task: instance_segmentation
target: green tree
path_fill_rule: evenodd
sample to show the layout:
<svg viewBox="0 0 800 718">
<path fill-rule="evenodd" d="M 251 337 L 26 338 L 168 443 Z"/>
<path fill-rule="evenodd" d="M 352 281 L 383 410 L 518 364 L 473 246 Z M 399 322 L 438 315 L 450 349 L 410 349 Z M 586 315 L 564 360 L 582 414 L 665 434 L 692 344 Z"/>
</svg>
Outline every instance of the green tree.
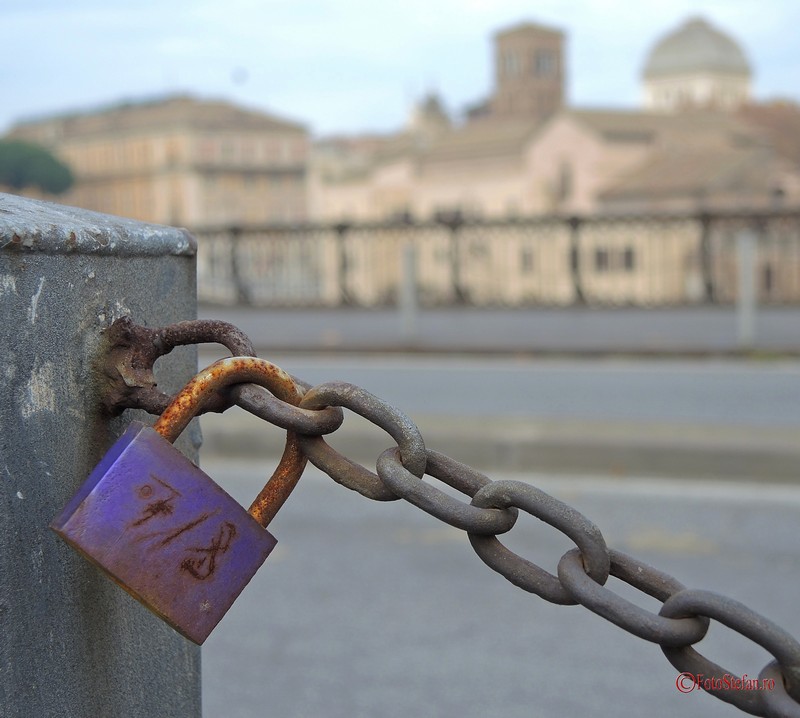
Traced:
<svg viewBox="0 0 800 718">
<path fill-rule="evenodd" d="M 5 185 L 17 190 L 35 186 L 46 192 L 53 194 L 60 194 L 68 190 L 74 182 L 73 174 L 68 166 L 56 158 L 45 148 L 32 143 L 15 140 L 0 140 L 0 185 Z"/>
</svg>

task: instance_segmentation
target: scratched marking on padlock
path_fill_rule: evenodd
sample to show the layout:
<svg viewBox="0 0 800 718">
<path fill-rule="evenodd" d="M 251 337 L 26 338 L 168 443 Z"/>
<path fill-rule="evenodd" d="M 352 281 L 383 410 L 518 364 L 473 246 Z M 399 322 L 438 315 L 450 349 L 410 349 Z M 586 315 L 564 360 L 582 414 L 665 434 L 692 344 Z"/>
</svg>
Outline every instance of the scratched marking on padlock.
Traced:
<svg viewBox="0 0 800 718">
<path fill-rule="evenodd" d="M 222 489 L 159 434 L 135 421 L 108 453 L 51 526 L 67 542 L 108 573 L 120 585 L 189 639 L 201 645 L 276 545 L 276 539 Z"/>
</svg>

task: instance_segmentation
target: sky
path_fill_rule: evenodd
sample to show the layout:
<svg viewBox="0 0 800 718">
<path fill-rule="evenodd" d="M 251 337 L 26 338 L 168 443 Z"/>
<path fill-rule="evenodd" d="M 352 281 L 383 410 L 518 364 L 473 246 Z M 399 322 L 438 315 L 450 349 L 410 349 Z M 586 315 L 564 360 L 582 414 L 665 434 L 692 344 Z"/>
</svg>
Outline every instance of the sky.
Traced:
<svg viewBox="0 0 800 718">
<path fill-rule="evenodd" d="M 800 0 L 521 0 L 221 0 L 0 0 L 0 35 L 3 39 L 3 59 L 0 65 L 0 133 L 19 120 L 182 92 L 205 98 L 222 98 L 305 124 L 314 135 L 397 130 L 404 124 L 416 100 L 435 90 L 454 115 L 490 94 L 492 83 L 492 33 L 524 20 L 559 28 L 567 34 L 567 102 L 574 107 L 637 107 L 641 72 L 648 52 L 658 39 L 693 15 L 701 15 L 740 42 L 754 71 L 753 93 L 758 101 L 780 97 L 800 101 Z"/>
</svg>

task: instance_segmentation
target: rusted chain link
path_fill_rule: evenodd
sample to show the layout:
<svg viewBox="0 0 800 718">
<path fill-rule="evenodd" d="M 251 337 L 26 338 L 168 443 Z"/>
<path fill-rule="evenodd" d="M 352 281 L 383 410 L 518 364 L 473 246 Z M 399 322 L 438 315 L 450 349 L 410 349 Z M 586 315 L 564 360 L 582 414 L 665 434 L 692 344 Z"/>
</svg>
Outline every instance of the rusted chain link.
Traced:
<svg viewBox="0 0 800 718">
<path fill-rule="evenodd" d="M 232 388 L 231 395 L 244 408 L 271 423 L 296 433 L 301 452 L 315 465 L 339 483 L 368 497 L 380 501 L 404 499 L 439 519 L 466 532 L 473 547 L 483 561 L 514 584 L 557 604 L 580 604 L 632 634 L 658 644 L 676 670 L 709 679 L 708 693 L 748 713 L 769 718 L 800 718 L 800 643 L 781 628 L 737 601 L 706 591 L 687 589 L 674 578 L 627 555 L 608 548 L 600 530 L 578 511 L 531 485 L 516 481 L 494 481 L 465 465 L 427 448 L 417 427 L 406 415 L 358 386 L 335 381 L 313 387 L 292 377 L 303 395 L 298 408 L 248 384 Z M 758 680 L 770 682 L 771 690 L 752 690 L 691 647 L 705 637 L 711 618 L 720 622 L 766 649 L 775 659 L 761 670 Z M 509 550 L 495 536 L 513 528 L 519 508 L 571 537 L 577 547 L 565 553 L 558 562 L 557 576 Z M 326 445 L 322 435 L 335 431 L 342 422 L 341 407 L 348 408 L 388 432 L 396 444 L 378 456 L 375 474 Z M 636 606 L 604 587 L 609 574 L 662 602 L 658 616 Z M 470 505 L 452 497 L 421 479 L 427 473 L 472 499 Z"/>
<path fill-rule="evenodd" d="M 493 536 L 509 531 L 516 521 L 518 513 L 516 509 L 481 508 L 460 501 L 423 481 L 405 468 L 399 449 L 387 449 L 378 459 L 376 468 L 379 477 L 395 495 L 402 498 L 435 517 L 455 527 L 478 535 L 489 534 Z M 471 468 L 437 452 L 427 450 L 426 473 L 473 498 L 479 490 L 492 483 L 490 479 Z"/>
<path fill-rule="evenodd" d="M 623 629 L 643 639 L 665 646 L 686 646 L 700 641 L 707 632 L 710 620 L 706 617 L 669 618 L 651 613 L 620 597 L 592 579 L 584 570 L 580 553 L 576 548 L 566 553 L 558 563 L 558 579 L 575 600 L 590 610 Z M 663 602 L 680 591 L 685 590 L 685 586 L 672 577 L 615 550 L 609 550 L 610 574 L 639 590 Z"/>
<path fill-rule="evenodd" d="M 229 386 L 241 382 L 257 382 L 275 394 L 275 398 L 291 405 L 299 403 L 302 395 L 301 390 L 283 370 L 268 361 L 252 357 L 230 357 L 216 362 L 199 373 L 174 397 L 155 423 L 153 428 L 172 443 L 181 433 L 203 405 Z M 294 432 L 287 432 L 286 445 L 279 464 L 248 510 L 255 520 L 266 528 L 298 482 L 308 461 L 300 449 Z"/>
<path fill-rule="evenodd" d="M 331 406 L 346 407 L 370 421 L 390 434 L 397 444 L 403 466 L 420 478 L 424 473 L 427 459 L 425 447 L 419 430 L 408 417 L 384 401 L 357 386 L 342 382 L 330 382 L 314 387 L 306 393 L 300 404 L 303 409 L 323 409 Z M 396 500 L 400 497 L 381 481 L 377 475 L 334 450 L 320 436 L 310 437 L 299 436 L 299 441 L 303 451 L 311 462 L 341 484 L 375 500 Z"/>
<path fill-rule="evenodd" d="M 715 619 L 766 649 L 776 658 L 787 692 L 796 701 L 800 701 L 800 643 L 777 625 L 735 600 L 707 591 L 686 589 L 668 598 L 660 610 L 660 615 L 672 618 L 694 616 L 704 616 Z M 731 676 L 730 672 L 709 660 L 687 645 L 669 647 L 662 644 L 662 651 L 673 666 L 682 672 L 690 672 L 694 675 L 704 675 L 721 688 L 710 687 L 707 691 L 716 697 L 754 715 L 771 715 L 769 707 L 763 700 L 764 691 L 744 687 L 733 691 L 725 689 L 725 676 Z M 791 716 L 800 715 L 800 702 L 795 702 L 794 713 L 784 714 Z"/>
</svg>

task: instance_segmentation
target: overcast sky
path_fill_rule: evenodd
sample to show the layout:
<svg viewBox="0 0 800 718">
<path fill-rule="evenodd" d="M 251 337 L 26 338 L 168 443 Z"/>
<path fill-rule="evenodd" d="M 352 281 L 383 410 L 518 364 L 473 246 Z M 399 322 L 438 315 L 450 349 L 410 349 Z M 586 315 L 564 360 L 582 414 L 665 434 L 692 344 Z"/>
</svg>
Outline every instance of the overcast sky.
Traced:
<svg viewBox="0 0 800 718">
<path fill-rule="evenodd" d="M 754 71 L 754 91 L 757 99 L 784 97 L 800 100 L 800 0 L 427 0 L 394 2 L 367 0 L 25 0 L 0 0 L 3 58 L 0 65 L 0 132 L 19 119 L 183 91 L 206 97 L 220 97 L 305 123 L 315 135 L 366 130 L 387 131 L 402 126 L 415 99 L 431 90 L 437 91 L 453 113 L 487 95 L 491 87 L 491 34 L 519 21 L 533 21 L 559 28 L 567 33 L 568 99 L 573 106 L 635 107 L 639 99 L 639 78 L 646 54 L 656 40 L 692 15 L 700 14 L 734 37 L 744 49 Z"/>
</svg>

